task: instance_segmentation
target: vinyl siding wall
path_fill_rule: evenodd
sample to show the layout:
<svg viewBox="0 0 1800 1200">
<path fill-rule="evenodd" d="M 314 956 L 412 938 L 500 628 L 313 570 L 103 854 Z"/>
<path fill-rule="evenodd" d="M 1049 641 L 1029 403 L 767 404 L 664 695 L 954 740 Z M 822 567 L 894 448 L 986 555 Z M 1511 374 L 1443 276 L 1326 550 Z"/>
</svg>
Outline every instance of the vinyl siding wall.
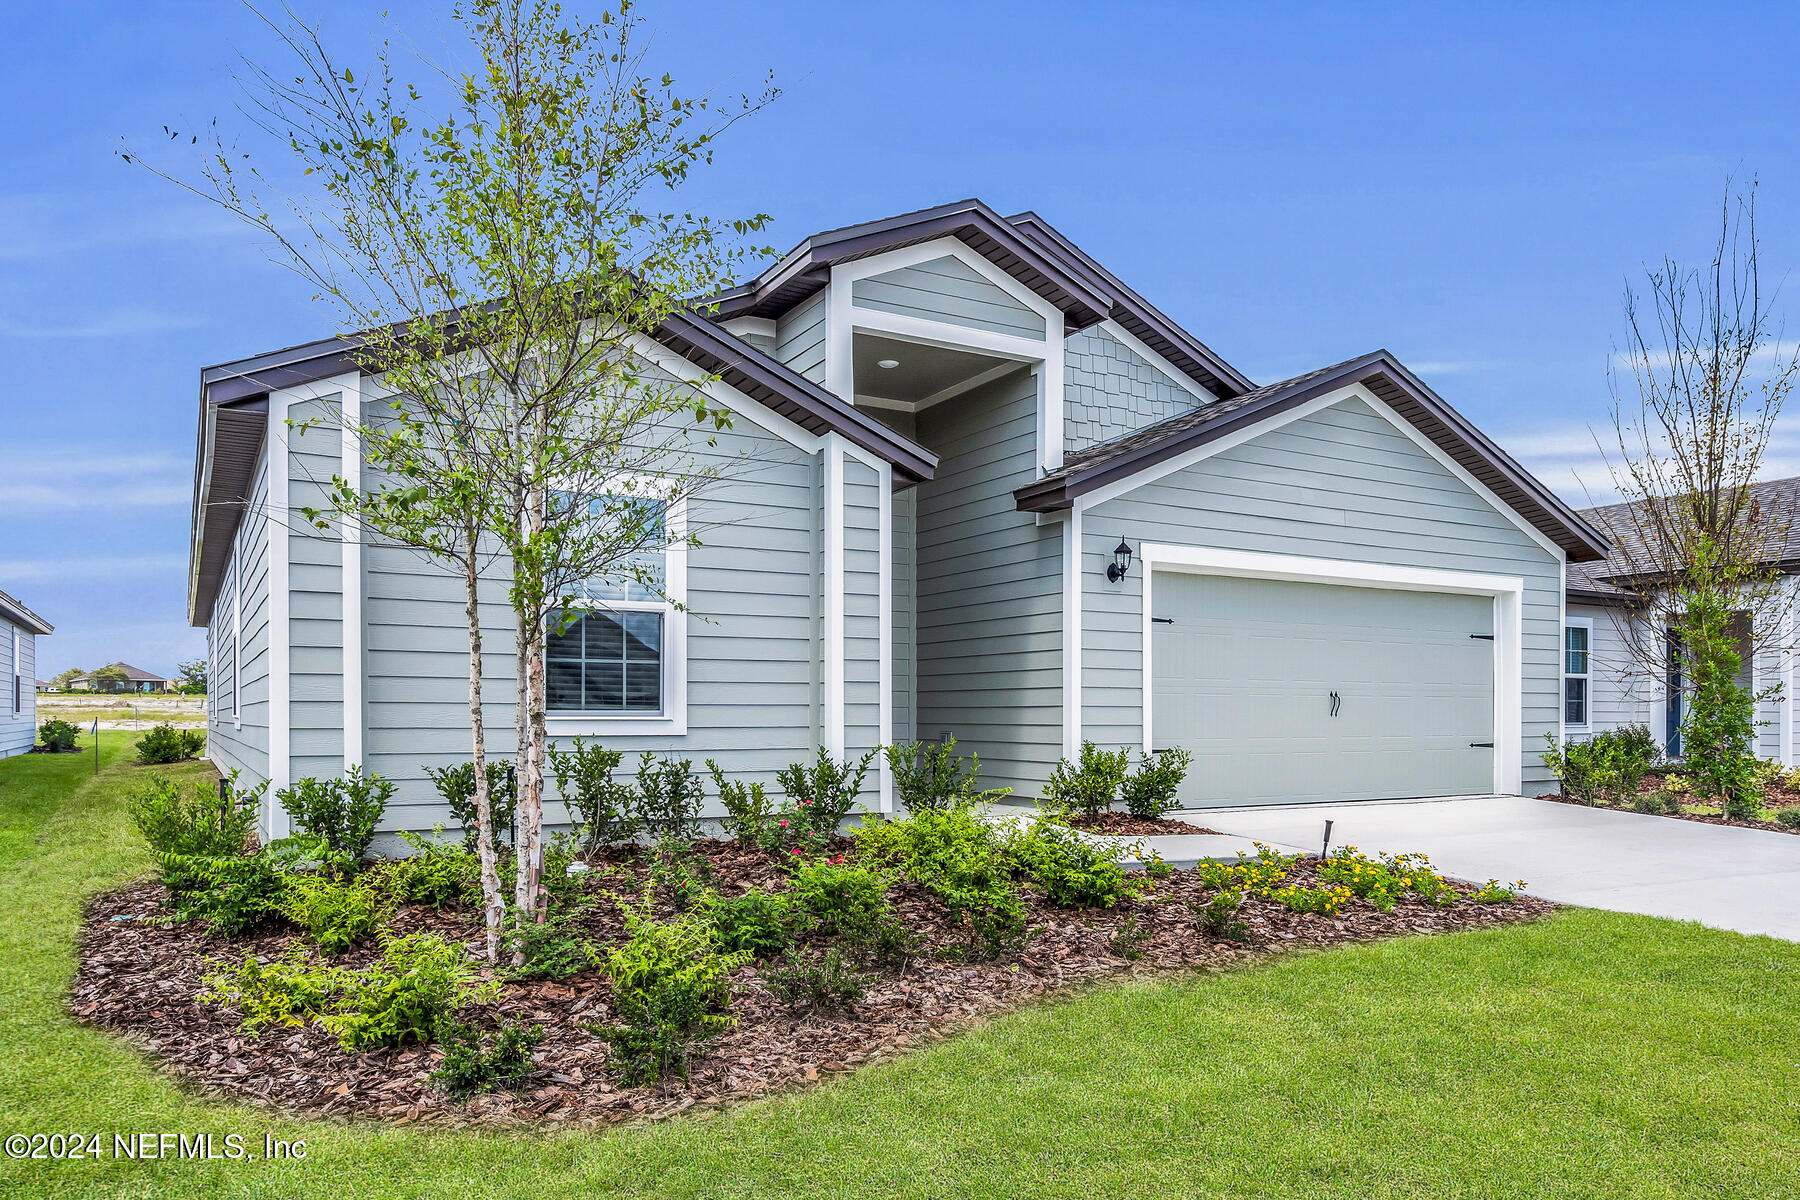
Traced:
<svg viewBox="0 0 1800 1200">
<path fill-rule="evenodd" d="M 1524 786 L 1529 793 L 1550 782 L 1539 758 L 1544 734 L 1557 731 L 1560 701 L 1561 563 L 1370 407 L 1377 402 L 1358 395 L 1087 510 L 1083 518 L 1083 736 L 1106 746 L 1142 746 L 1142 570 L 1136 566 L 1121 584 L 1107 583 L 1104 568 L 1121 536 L 1135 546 L 1144 541 L 1523 577 L 1523 678 L 1522 737 Z"/>
<path fill-rule="evenodd" d="M 285 524 L 289 565 L 290 779 L 336 777 L 344 768 L 342 534 L 337 525 L 322 531 L 307 521 L 303 511 L 309 507 L 323 512 L 329 510 L 331 481 L 341 471 L 343 431 L 337 401 L 311 400 L 291 405 L 287 414 L 297 427 L 288 430 L 288 518 Z"/>
<path fill-rule="evenodd" d="M 1195 408 L 1201 401 L 1189 390 L 1098 324 L 1068 337 L 1065 343 L 1065 452 L 1073 453 L 1120 437 Z"/>
<path fill-rule="evenodd" d="M 969 328 L 1039 340 L 1045 337 L 1045 318 L 952 254 L 851 282 L 852 303 L 860 308 L 938 321 Z"/>
<path fill-rule="evenodd" d="M 1061 529 L 1017 510 L 1011 490 L 1036 477 L 1037 380 L 1023 369 L 918 415 L 920 439 L 942 455 L 936 478 L 917 487 L 917 735 L 930 741 L 948 732 L 981 757 L 985 786 L 1011 786 L 1019 796 L 1036 797 L 1061 753 Z"/>
<path fill-rule="evenodd" d="M 893 615 L 892 650 L 893 663 L 892 738 L 898 744 L 916 740 L 917 665 L 916 642 L 917 618 L 916 487 L 894 495 L 892 500 L 893 542 L 892 593 Z"/>
<path fill-rule="evenodd" d="M 774 357 L 813 383 L 823 385 L 825 376 L 827 306 L 825 289 L 821 291 L 777 319 L 776 336 L 772 351 Z"/>
<path fill-rule="evenodd" d="M 36 661 L 35 634 L 0 617 L 0 758 L 27 752 L 36 741 Z M 15 711 L 15 685 L 19 706 Z M 18 649 L 17 659 L 13 656 L 16 642 Z"/>
<path fill-rule="evenodd" d="M 268 492 L 267 440 L 237 532 L 209 629 L 209 686 L 231 678 L 235 680 L 237 715 L 234 719 L 231 686 L 210 689 L 207 757 L 221 772 L 240 771 L 246 786 L 269 778 L 269 626 L 268 558 L 270 522 L 266 509 Z M 236 623 L 235 671 L 233 667 L 234 606 L 242 606 Z M 260 832 L 269 833 L 265 822 Z"/>
</svg>

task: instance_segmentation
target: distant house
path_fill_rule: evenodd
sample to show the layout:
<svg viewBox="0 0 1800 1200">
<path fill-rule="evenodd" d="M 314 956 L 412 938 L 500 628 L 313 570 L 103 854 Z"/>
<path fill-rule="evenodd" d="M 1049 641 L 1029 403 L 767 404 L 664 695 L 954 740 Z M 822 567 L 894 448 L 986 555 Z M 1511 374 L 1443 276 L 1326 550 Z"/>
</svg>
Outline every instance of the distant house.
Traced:
<svg viewBox="0 0 1800 1200">
<path fill-rule="evenodd" d="M 116 662 L 109 665 L 123 672 L 130 681 L 122 686 L 115 681 L 105 681 L 96 689 L 90 673 L 78 676 L 70 681 L 70 690 L 81 691 L 99 691 L 113 693 L 148 693 L 174 690 L 176 685 L 165 678 L 121 662 Z"/>
<path fill-rule="evenodd" d="M 0 685 L 5 689 L 0 701 L 0 758 L 23 753 L 30 749 L 36 738 L 36 690 L 24 686 L 27 678 L 35 682 L 35 637 L 51 634 L 52 626 L 5 592 L 0 592 Z"/>
<path fill-rule="evenodd" d="M 35 680 L 35 691 L 40 694 L 47 693 L 53 690 L 53 684 L 47 681 L 41 680 Z"/>
</svg>

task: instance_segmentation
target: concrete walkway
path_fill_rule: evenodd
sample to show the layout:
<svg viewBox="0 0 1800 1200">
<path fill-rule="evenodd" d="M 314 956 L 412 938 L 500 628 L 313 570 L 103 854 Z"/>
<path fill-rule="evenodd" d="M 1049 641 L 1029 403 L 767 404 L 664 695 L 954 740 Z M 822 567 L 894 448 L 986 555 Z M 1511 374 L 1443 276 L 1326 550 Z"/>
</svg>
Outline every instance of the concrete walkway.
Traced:
<svg viewBox="0 0 1800 1200">
<path fill-rule="evenodd" d="M 1423 852 L 1442 874 L 1473 881 L 1525 879 L 1530 893 L 1556 901 L 1604 909 L 1696 921 L 1712 927 L 1800 941 L 1800 836 L 1589 808 L 1519 797 L 1481 797 L 1437 800 L 1354 803 L 1213 810 L 1178 815 L 1225 833 L 1318 854 L 1325 819 L 1333 819 L 1332 846 L 1354 845 L 1366 853 Z"/>
</svg>

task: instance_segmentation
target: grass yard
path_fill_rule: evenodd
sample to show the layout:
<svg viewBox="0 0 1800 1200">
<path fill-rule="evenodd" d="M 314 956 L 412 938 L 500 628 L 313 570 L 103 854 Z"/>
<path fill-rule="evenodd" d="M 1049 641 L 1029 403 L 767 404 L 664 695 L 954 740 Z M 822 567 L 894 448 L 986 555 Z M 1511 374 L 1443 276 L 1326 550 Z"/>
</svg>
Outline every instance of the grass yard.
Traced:
<svg viewBox="0 0 1800 1200">
<path fill-rule="evenodd" d="M 307 1142 L 303 1161 L 0 1162 L 0 1195 L 186 1196 L 1073 1197 L 1800 1197 L 1800 946 L 1651 919 L 1576 911 L 1537 925 L 1336 950 L 1232 974 L 1111 987 L 1022 1013 L 930 1049 L 815 1089 L 710 1117 L 594 1134 L 451 1133 L 299 1121 L 188 1097 L 126 1046 L 64 1016 L 81 895 L 144 871 L 146 859 L 123 811 L 123 794 L 150 769 L 128 764 L 129 733 L 104 733 L 100 776 L 87 756 L 31 756 L 0 761 L 0 1125 L 0 1133 L 101 1133 L 109 1153 L 113 1132 L 237 1134 L 255 1154 L 266 1136 Z"/>
</svg>

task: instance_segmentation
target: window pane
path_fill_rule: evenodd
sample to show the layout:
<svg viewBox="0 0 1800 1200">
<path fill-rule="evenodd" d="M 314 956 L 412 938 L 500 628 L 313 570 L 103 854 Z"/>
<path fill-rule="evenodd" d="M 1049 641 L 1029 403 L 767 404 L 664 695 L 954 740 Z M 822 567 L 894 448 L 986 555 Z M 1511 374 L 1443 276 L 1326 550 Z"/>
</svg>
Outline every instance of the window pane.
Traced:
<svg viewBox="0 0 1800 1200">
<path fill-rule="evenodd" d="M 546 686 L 548 707 L 553 710 L 562 709 L 577 709 L 581 707 L 581 679 L 582 669 L 579 660 L 572 662 L 549 657 L 546 664 Z"/>
<path fill-rule="evenodd" d="M 606 662 L 588 661 L 585 670 L 582 708 L 589 710 L 617 710 L 623 707 L 623 679 L 624 663 L 616 661 Z"/>
<path fill-rule="evenodd" d="M 550 709 L 559 711 L 656 713 L 661 711 L 662 613 L 644 612 L 614 613 L 592 612 L 583 614 L 562 633 L 549 636 L 546 646 L 547 697 Z"/>
<path fill-rule="evenodd" d="M 1587 725 L 1587 680 L 1577 678 L 1565 679 L 1565 723 L 1572 725 Z"/>
<path fill-rule="evenodd" d="M 1589 647 L 1590 630 L 1584 626 L 1570 626 L 1565 628 L 1565 673 L 1572 675 L 1588 675 Z"/>
<path fill-rule="evenodd" d="M 666 577 L 665 564 L 666 537 L 664 501 L 643 497 L 609 497 L 592 500 L 588 508 L 595 519 L 605 521 L 631 539 L 636 548 L 621 557 L 602 578 L 587 581 L 579 589 L 581 595 L 592 600 L 661 600 Z"/>
</svg>

